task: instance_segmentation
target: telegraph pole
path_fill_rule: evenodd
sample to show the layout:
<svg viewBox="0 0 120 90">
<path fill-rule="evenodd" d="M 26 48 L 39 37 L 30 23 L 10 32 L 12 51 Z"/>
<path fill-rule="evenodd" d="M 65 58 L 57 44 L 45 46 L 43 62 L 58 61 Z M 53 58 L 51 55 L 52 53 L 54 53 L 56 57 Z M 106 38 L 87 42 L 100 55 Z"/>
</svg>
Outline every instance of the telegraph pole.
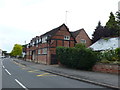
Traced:
<svg viewBox="0 0 120 90">
<path fill-rule="evenodd" d="M 67 26 L 67 15 L 68 11 L 66 11 L 65 16 L 65 23 Z"/>
</svg>

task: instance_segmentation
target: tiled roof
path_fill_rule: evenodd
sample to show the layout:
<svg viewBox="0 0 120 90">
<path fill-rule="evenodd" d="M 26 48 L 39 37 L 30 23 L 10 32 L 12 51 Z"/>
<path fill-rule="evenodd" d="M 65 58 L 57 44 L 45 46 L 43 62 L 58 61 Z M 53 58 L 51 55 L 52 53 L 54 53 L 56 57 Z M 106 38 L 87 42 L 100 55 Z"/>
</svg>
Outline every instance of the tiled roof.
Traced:
<svg viewBox="0 0 120 90">
<path fill-rule="evenodd" d="M 74 32 L 71 32 L 71 33 L 74 38 L 79 34 L 81 30 L 84 30 L 82 29 L 78 30 Z"/>
<path fill-rule="evenodd" d="M 49 36 L 53 36 L 58 30 L 61 30 L 59 29 L 63 26 L 68 27 L 64 24 L 62 24 L 62 25 L 49 31 L 42 35 L 40 36 L 47 36 L 45 35 Z"/>
<path fill-rule="evenodd" d="M 64 24 L 60 25 L 60 26 L 49 31 L 44 34 L 40 35 L 41 36 L 37 36 L 33 38 L 32 38 L 31 42 L 35 40 L 35 39 L 39 37 L 48 36 L 48 40 L 49 39 L 56 34 L 57 31 L 60 30 L 61 27 L 64 26 L 68 29 L 68 27 Z"/>
</svg>

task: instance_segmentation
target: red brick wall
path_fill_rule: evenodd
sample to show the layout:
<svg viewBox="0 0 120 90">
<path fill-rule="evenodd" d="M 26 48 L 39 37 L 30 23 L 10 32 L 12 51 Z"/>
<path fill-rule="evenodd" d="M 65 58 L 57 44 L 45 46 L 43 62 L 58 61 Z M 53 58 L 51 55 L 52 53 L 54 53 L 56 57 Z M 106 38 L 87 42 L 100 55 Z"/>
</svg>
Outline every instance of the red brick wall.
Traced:
<svg viewBox="0 0 120 90">
<path fill-rule="evenodd" d="M 82 43 L 80 41 L 81 39 L 85 39 L 86 40 L 86 44 L 85 44 L 88 48 L 92 43 L 86 32 L 83 30 L 81 30 L 79 34 L 76 38 L 77 43 Z"/>
<path fill-rule="evenodd" d="M 94 64 L 93 71 L 103 72 L 108 73 L 118 73 L 116 74 L 120 73 L 120 66 L 119 65 L 109 64 L 96 64 L 95 66 Z"/>
<path fill-rule="evenodd" d="M 36 56 L 34 62 L 36 62 L 46 64 L 50 64 L 51 58 L 51 54 L 54 54 L 55 56 L 56 52 L 56 47 L 59 46 L 70 47 L 74 47 L 75 43 L 74 39 L 71 35 L 71 33 L 67 30 L 68 29 L 64 26 L 59 29 L 61 30 L 57 30 L 59 31 L 51 38 L 50 46 L 47 42 L 46 43 L 42 43 L 37 46 L 39 47 L 33 46 L 28 50 L 37 50 L 35 52 L 37 53 L 35 54 L 38 54 L 38 50 L 37 52 L 38 49 L 43 48 L 44 48 L 48 47 L 48 44 L 49 46 L 47 53 L 48 52 L 46 55 L 41 55 L 43 54 L 37 55 Z M 70 40 L 64 40 L 64 36 L 70 36 Z M 31 59 L 33 57 L 29 56 L 28 55 L 27 59 Z"/>
<path fill-rule="evenodd" d="M 41 63 L 46 64 L 47 60 L 47 55 L 39 55 L 38 58 L 38 63 Z"/>
</svg>

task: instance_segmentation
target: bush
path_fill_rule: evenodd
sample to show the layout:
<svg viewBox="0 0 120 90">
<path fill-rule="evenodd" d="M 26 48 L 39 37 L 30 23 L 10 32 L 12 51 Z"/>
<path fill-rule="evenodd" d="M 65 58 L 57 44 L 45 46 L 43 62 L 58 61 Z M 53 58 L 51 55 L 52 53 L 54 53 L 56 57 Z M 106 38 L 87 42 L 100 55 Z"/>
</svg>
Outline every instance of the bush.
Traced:
<svg viewBox="0 0 120 90">
<path fill-rule="evenodd" d="M 115 51 L 115 52 L 117 56 L 118 61 L 120 61 L 120 48 L 116 48 Z"/>
<path fill-rule="evenodd" d="M 96 53 L 94 52 L 90 49 L 88 49 L 84 47 L 79 44 L 80 45 L 75 45 L 77 46 L 72 48 L 62 47 L 57 47 L 56 51 L 58 59 L 59 59 L 60 63 L 68 67 L 80 69 L 85 70 L 91 70 L 94 64 L 96 63 L 97 59 Z"/>
<path fill-rule="evenodd" d="M 120 61 L 120 48 L 118 48 L 114 50 L 108 50 L 101 52 L 99 52 L 99 54 L 98 57 L 99 55 L 99 60 L 107 60 L 111 62 Z"/>
<path fill-rule="evenodd" d="M 111 62 L 108 60 L 104 60 L 106 59 L 102 60 L 101 59 L 100 63 L 104 63 L 107 64 Z"/>
</svg>

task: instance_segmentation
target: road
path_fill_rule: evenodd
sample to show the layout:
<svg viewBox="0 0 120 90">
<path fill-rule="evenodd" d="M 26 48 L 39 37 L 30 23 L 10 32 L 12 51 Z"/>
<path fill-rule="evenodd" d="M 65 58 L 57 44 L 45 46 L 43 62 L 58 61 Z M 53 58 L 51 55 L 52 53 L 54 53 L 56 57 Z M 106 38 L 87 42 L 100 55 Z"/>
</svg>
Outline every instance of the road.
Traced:
<svg viewBox="0 0 120 90">
<path fill-rule="evenodd" d="M 87 83 L 84 82 L 71 79 L 56 75 L 45 72 L 38 70 L 28 67 L 22 65 L 15 62 L 11 59 L 10 58 L 6 58 L 1 60 L 2 72 L 2 86 L 3 90 L 5 89 L 3 88 L 22 88 L 28 90 L 31 88 L 104 88 L 106 87 L 98 86 L 93 84 Z"/>
</svg>

